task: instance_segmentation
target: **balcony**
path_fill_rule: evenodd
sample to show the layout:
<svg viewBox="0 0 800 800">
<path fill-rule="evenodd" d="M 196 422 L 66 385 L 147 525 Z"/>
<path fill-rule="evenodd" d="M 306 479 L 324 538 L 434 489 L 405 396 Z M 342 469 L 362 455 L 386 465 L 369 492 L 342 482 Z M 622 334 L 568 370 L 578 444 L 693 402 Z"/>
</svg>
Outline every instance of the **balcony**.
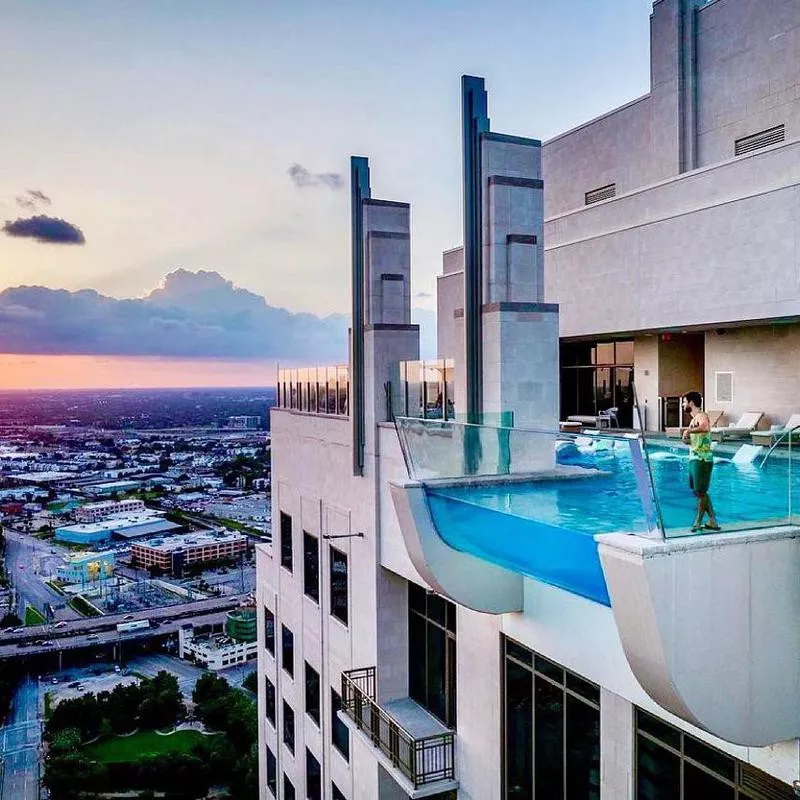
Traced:
<svg viewBox="0 0 800 800">
<path fill-rule="evenodd" d="M 376 701 L 376 667 L 349 670 L 342 674 L 342 719 L 354 733 L 376 749 L 376 758 L 410 798 L 422 798 L 454 790 L 458 787 L 454 772 L 454 732 L 448 729 L 408 697 L 393 701 L 381 707 Z"/>
</svg>

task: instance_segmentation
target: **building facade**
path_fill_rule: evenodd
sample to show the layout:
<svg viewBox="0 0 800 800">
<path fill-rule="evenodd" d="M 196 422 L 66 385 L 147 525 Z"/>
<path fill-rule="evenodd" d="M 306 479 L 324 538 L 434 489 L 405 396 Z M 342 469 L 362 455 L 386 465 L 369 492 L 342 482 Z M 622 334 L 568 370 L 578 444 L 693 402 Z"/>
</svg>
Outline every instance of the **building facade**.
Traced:
<svg viewBox="0 0 800 800">
<path fill-rule="evenodd" d="M 127 499 L 116 502 L 112 501 L 106 501 L 94 503 L 88 503 L 76 509 L 73 515 L 76 521 L 82 523 L 91 523 L 106 519 L 117 514 L 137 514 L 144 513 L 146 509 L 143 499 Z"/>
<path fill-rule="evenodd" d="M 96 553 L 92 552 L 76 553 L 69 557 L 66 564 L 57 568 L 57 578 L 61 581 L 71 584 L 89 584 L 113 577 L 115 562 L 115 556 L 113 552 Z"/>
<path fill-rule="evenodd" d="M 724 535 L 669 538 L 666 503 L 654 514 L 641 438 L 619 439 L 632 476 L 626 492 L 643 498 L 634 526 L 603 527 L 623 496 L 595 484 L 582 495 L 584 518 L 566 520 L 568 492 L 555 489 L 534 509 L 548 521 L 521 522 L 536 481 L 577 478 L 556 435 L 559 419 L 616 408 L 620 425 L 658 431 L 668 422 L 671 398 L 697 388 L 733 421 L 746 411 L 763 411 L 769 425 L 787 420 L 799 395 L 795 330 L 800 324 L 800 218 L 800 6 L 795 2 L 656 0 L 651 17 L 651 93 L 546 143 L 491 132 L 481 80 L 464 79 L 465 247 L 446 252 L 438 290 L 439 357 L 454 360 L 454 422 L 443 413 L 420 420 L 393 419 L 397 399 L 421 390 L 405 377 L 418 359 L 418 331 L 411 325 L 408 206 L 371 198 L 368 173 L 356 158 L 353 168 L 353 341 L 344 403 L 320 402 L 322 368 L 294 372 L 278 386 L 279 407 L 271 409 L 273 544 L 257 546 L 260 797 L 363 800 L 431 797 L 463 800 L 789 798 L 800 775 L 799 637 L 795 636 L 800 553 L 796 515 L 750 521 Z M 422 395 L 421 409 L 447 407 Z M 607 460 L 594 476 L 613 475 Z M 592 535 L 569 538 L 583 524 Z"/>
<path fill-rule="evenodd" d="M 247 538 L 240 534 L 222 531 L 216 532 L 199 532 L 182 535 L 174 535 L 166 539 L 155 539 L 132 543 L 131 556 L 136 566 L 150 569 L 156 568 L 165 572 L 180 576 L 185 568 L 198 564 L 234 560 L 247 552 Z"/>
</svg>

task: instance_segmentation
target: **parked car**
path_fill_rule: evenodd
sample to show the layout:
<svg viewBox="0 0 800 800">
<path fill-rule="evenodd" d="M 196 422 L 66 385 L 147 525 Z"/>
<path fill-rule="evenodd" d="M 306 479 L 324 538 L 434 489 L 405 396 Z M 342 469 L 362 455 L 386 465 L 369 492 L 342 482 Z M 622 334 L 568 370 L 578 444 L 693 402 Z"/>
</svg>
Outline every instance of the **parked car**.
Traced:
<svg viewBox="0 0 800 800">
<path fill-rule="evenodd" d="M 55 623 L 54 627 L 55 629 L 59 629 L 64 628 L 67 624 L 67 622 L 62 620 L 62 621 Z"/>
<path fill-rule="evenodd" d="M 122 619 L 126 621 L 135 619 L 133 614 L 128 614 L 123 617 L 124 618 Z"/>
<path fill-rule="evenodd" d="M 95 633 L 93 633 L 86 636 L 87 640 L 95 640 L 99 639 L 99 635 Z"/>
</svg>

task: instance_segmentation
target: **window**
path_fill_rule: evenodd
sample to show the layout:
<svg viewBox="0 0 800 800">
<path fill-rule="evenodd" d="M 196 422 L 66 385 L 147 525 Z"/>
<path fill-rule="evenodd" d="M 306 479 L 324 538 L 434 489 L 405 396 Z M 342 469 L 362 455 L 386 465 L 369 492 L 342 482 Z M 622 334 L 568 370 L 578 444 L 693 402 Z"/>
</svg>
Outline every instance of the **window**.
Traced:
<svg viewBox="0 0 800 800">
<path fill-rule="evenodd" d="M 336 785 L 333 781 L 331 785 L 332 787 L 332 800 L 347 800 L 345 796 L 341 791 Z"/>
<path fill-rule="evenodd" d="M 284 777 L 283 800 L 296 800 L 296 795 L 294 786 L 284 772 Z"/>
<path fill-rule="evenodd" d="M 332 710 L 331 717 L 332 743 L 345 759 L 349 762 L 349 731 L 347 727 L 338 717 L 338 713 L 341 709 L 341 698 L 335 690 L 331 688 L 331 704 Z"/>
<path fill-rule="evenodd" d="M 290 676 L 294 677 L 294 659 L 293 632 L 284 625 L 282 625 L 282 667 Z"/>
<path fill-rule="evenodd" d="M 280 512 L 280 539 L 281 565 L 292 572 L 293 568 L 292 533 L 292 517 L 284 512 Z"/>
<path fill-rule="evenodd" d="M 344 625 L 348 625 L 348 583 L 347 556 L 331 546 L 330 553 L 330 573 L 331 615 L 340 620 Z"/>
<path fill-rule="evenodd" d="M 264 609 L 264 638 L 266 650 L 274 657 L 275 653 L 275 616 L 266 606 Z"/>
<path fill-rule="evenodd" d="M 268 677 L 265 677 L 265 696 L 266 718 L 275 728 L 276 720 L 276 696 L 275 687 Z"/>
<path fill-rule="evenodd" d="M 449 727 L 455 727 L 456 721 L 456 608 L 454 604 L 410 582 L 408 586 L 409 596 L 409 695 Z"/>
<path fill-rule="evenodd" d="M 306 794 L 307 800 L 321 800 L 321 768 L 319 762 L 307 748 L 306 751 Z"/>
<path fill-rule="evenodd" d="M 750 800 L 754 798 L 768 797 L 774 800 L 790 799 L 795 796 L 792 787 L 753 767 L 706 744 L 640 709 L 636 709 L 636 800 L 692 800 L 696 798 L 729 798 L 733 800 Z"/>
<path fill-rule="evenodd" d="M 266 752 L 267 759 L 266 760 L 267 786 L 273 796 L 277 797 L 277 767 L 275 755 L 267 745 Z"/>
<path fill-rule="evenodd" d="M 320 721 L 320 676 L 306 661 L 305 666 L 305 711 L 315 722 L 319 727 Z"/>
<path fill-rule="evenodd" d="M 304 593 L 316 602 L 319 603 L 319 554 L 318 539 L 314 536 L 304 531 Z"/>
<path fill-rule="evenodd" d="M 616 187 L 615 182 L 592 190 L 585 193 L 585 205 L 591 204 L 615 197 L 616 193 Z"/>
<path fill-rule="evenodd" d="M 283 704 L 283 742 L 293 754 L 295 746 L 295 718 L 293 710 L 284 699 Z"/>
<path fill-rule="evenodd" d="M 754 134 L 735 140 L 735 156 L 739 156 L 768 146 L 783 142 L 785 139 L 785 125 L 782 124 L 755 134 Z"/>
<path fill-rule="evenodd" d="M 555 800 L 567 798 L 585 798 L 589 800 L 600 800 L 600 702 L 599 687 L 508 639 L 504 639 L 504 726 L 505 800 L 526 800 L 535 796 Z"/>
</svg>

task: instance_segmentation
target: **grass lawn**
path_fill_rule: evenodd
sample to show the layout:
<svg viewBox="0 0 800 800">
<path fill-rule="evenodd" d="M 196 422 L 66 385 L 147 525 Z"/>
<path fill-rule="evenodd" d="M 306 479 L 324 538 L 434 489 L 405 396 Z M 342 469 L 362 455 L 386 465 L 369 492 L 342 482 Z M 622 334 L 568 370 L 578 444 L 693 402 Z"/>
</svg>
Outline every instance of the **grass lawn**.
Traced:
<svg viewBox="0 0 800 800">
<path fill-rule="evenodd" d="M 24 622 L 26 626 L 35 626 L 43 624 L 46 622 L 45 617 L 34 607 L 30 605 L 26 605 Z"/>
<path fill-rule="evenodd" d="M 115 763 L 134 762 L 145 757 L 174 752 L 187 753 L 205 737 L 199 731 L 187 730 L 164 736 L 151 731 L 141 732 L 125 737 L 111 737 L 84 747 L 84 753 L 88 758 L 104 763 Z"/>
</svg>

